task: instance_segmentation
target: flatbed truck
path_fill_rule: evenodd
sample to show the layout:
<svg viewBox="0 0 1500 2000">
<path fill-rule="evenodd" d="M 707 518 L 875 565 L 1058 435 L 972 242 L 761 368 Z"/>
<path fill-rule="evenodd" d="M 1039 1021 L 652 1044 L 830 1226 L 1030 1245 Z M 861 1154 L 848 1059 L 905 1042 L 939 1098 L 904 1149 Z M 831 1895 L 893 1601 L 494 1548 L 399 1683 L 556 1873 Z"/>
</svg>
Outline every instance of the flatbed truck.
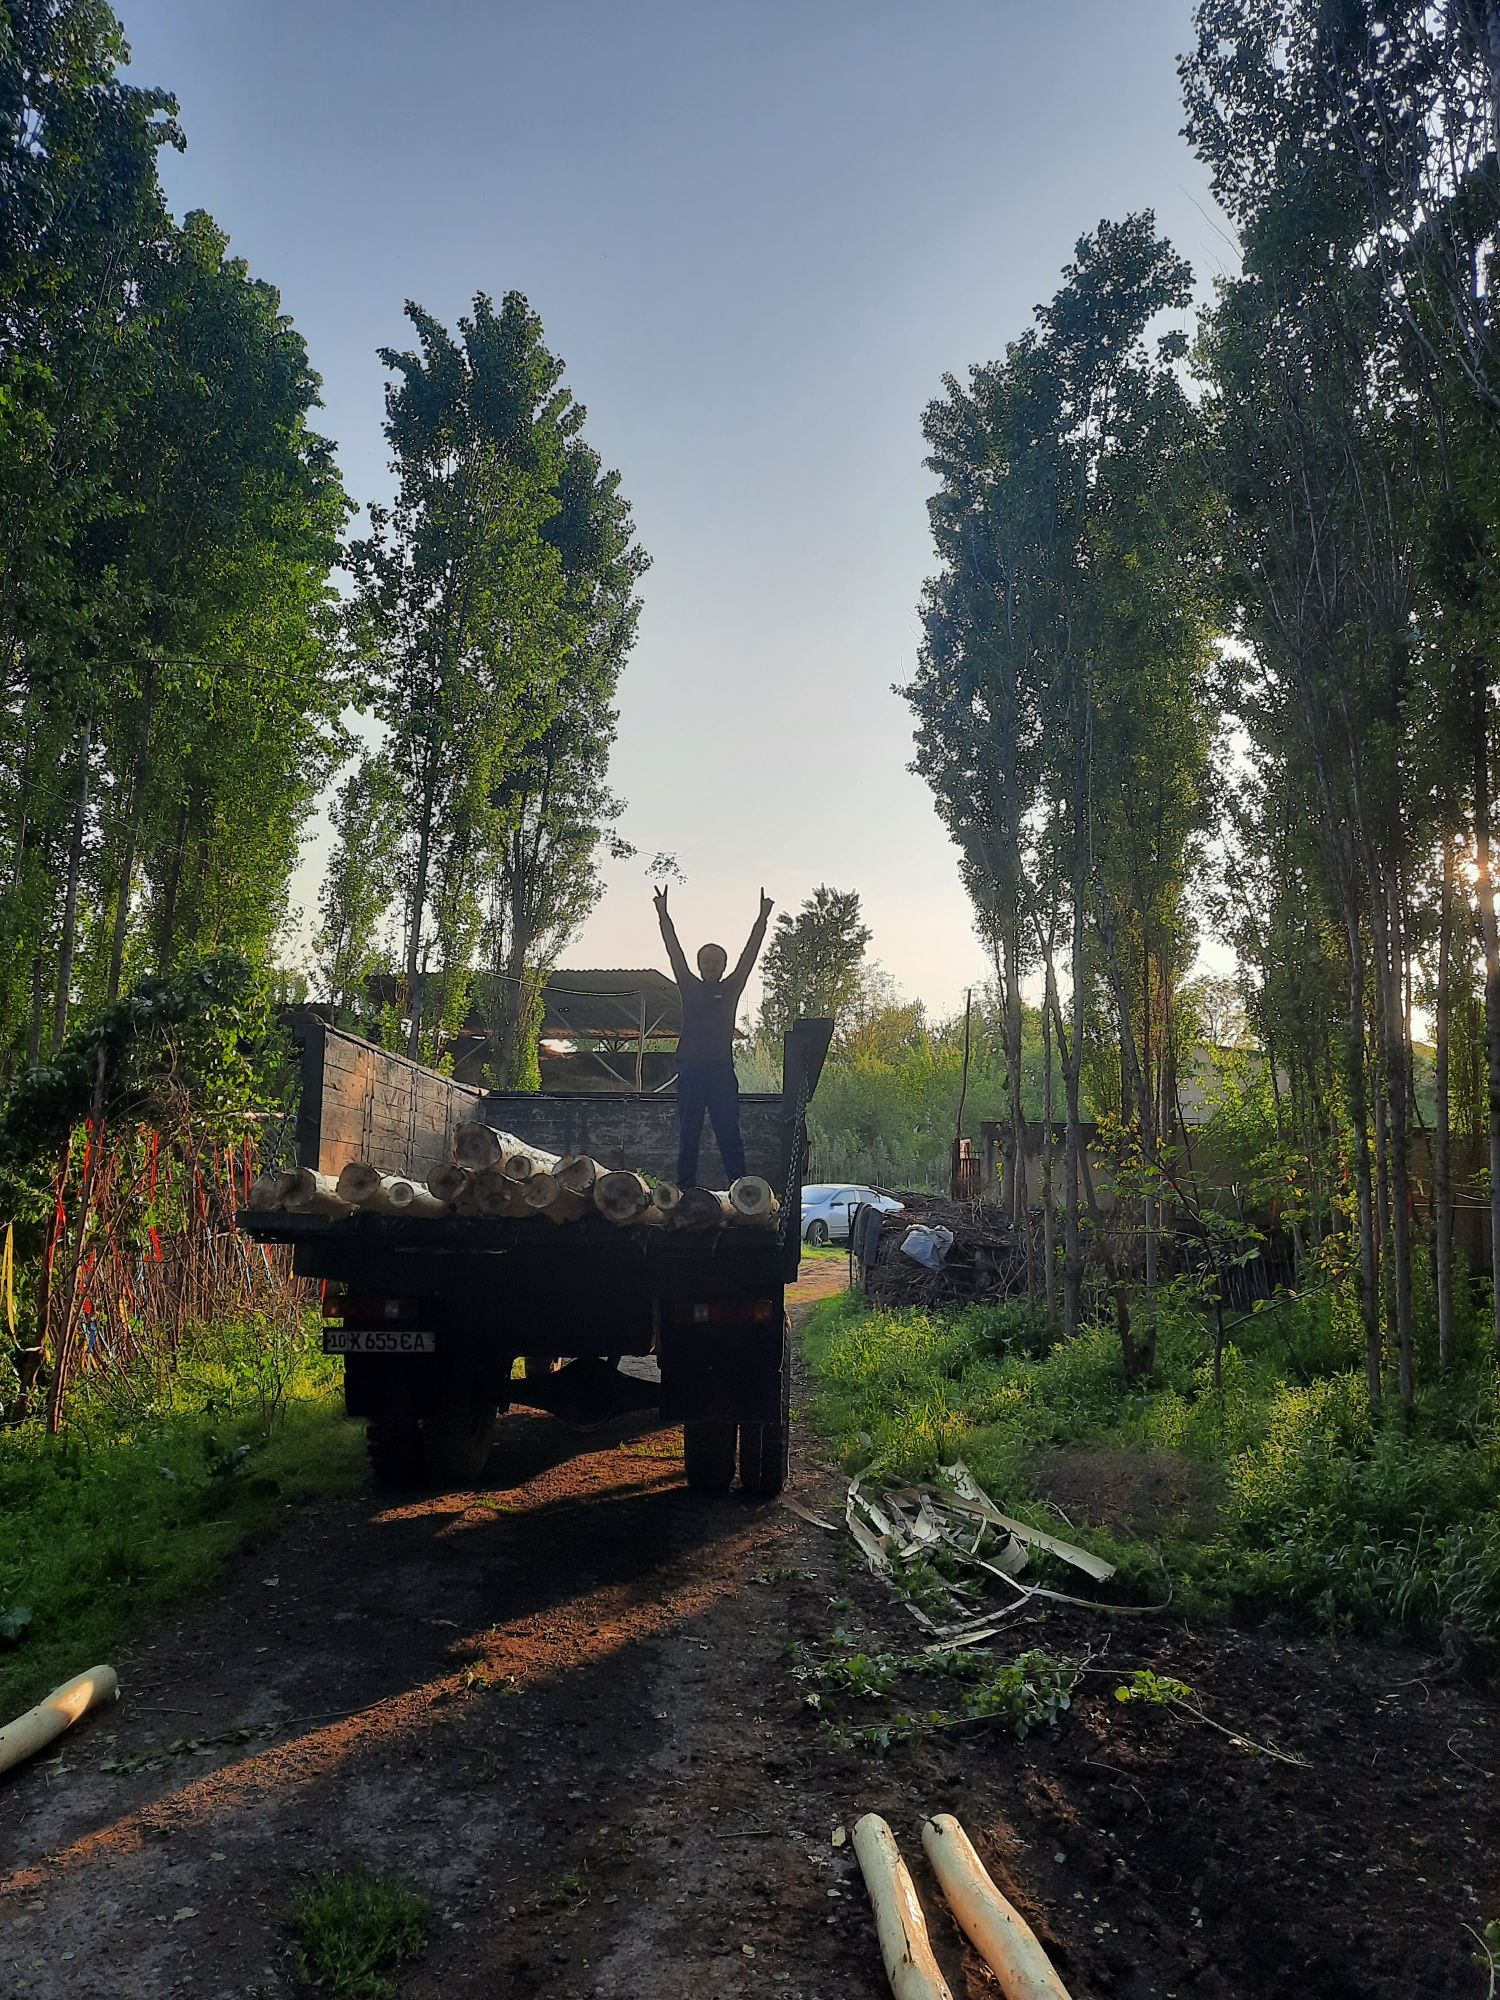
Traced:
<svg viewBox="0 0 1500 2000">
<path fill-rule="evenodd" d="M 784 1289 L 796 1277 L 801 1250 L 800 1192 L 807 1151 L 806 1112 L 832 1038 L 829 1021 L 799 1020 L 786 1035 L 781 1094 L 743 1094 L 740 1110 L 749 1171 L 770 1180 L 780 1203 L 775 1227 L 708 1231 L 616 1226 L 595 1213 L 557 1227 L 544 1219 L 421 1218 L 360 1212 L 338 1219 L 276 1211 L 245 1211 L 240 1223 L 256 1239 L 290 1245 L 295 1274 L 323 1284 L 325 1351 L 342 1356 L 346 1410 L 366 1423 L 370 1462 L 377 1484 L 475 1485 L 484 1474 L 504 1411 L 518 1404 L 587 1423 L 633 1408 L 656 1407 L 664 1421 L 683 1424 L 686 1483 L 701 1492 L 725 1493 L 736 1477 L 749 1495 L 774 1496 L 787 1478 L 790 1360 Z M 300 1089 L 295 1163 L 334 1176 L 353 1157 L 420 1182 L 451 1156 L 456 1125 L 477 1118 L 553 1154 L 588 1154 L 602 1165 L 665 1174 L 676 1155 L 676 1100 L 670 1093 L 484 1091 L 396 1055 L 299 1009 Z M 705 1132 L 705 1178 L 723 1170 Z"/>
</svg>

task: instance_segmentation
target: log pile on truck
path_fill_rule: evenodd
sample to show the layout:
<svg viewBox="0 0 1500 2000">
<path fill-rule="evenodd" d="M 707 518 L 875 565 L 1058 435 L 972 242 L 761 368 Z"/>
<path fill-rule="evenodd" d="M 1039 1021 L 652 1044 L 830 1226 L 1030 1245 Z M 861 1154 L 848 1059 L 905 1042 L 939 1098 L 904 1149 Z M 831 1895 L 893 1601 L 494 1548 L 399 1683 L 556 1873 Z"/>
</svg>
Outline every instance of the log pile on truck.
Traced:
<svg viewBox="0 0 1500 2000">
<path fill-rule="evenodd" d="M 781 1210 L 769 1181 L 751 1173 L 738 1178 L 727 1190 L 685 1189 L 629 1169 L 608 1169 L 587 1155 L 556 1156 L 489 1124 L 471 1119 L 455 1128 L 452 1162 L 419 1181 L 360 1157 L 348 1160 L 336 1176 L 303 1167 L 264 1172 L 253 1184 L 247 1208 L 260 1213 L 286 1212 L 342 1219 L 363 1212 L 409 1219 L 536 1220 L 564 1226 L 594 1212 L 616 1226 L 708 1231 L 734 1227 L 775 1228 Z"/>
</svg>

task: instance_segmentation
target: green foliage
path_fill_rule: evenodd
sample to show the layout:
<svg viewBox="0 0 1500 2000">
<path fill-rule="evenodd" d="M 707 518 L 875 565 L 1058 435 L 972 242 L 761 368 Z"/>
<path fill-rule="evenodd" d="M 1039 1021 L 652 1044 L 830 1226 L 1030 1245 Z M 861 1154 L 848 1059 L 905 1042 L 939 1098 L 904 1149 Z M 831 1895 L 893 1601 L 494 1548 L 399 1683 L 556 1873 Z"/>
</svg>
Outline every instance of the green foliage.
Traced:
<svg viewBox="0 0 1500 2000">
<path fill-rule="evenodd" d="M 230 949 L 263 965 L 281 920 L 301 826 L 339 745 L 343 685 L 329 646 L 329 581 L 347 508 L 327 444 L 307 426 L 319 385 L 274 289 L 251 276 L 207 215 L 170 219 L 157 177 L 157 150 L 180 143 L 171 97 L 124 82 L 128 54 L 117 20 L 102 0 L 46 0 L 0 13 L 0 348 L 0 696 L 8 728 L 0 759 L 0 915 L 9 948 L 0 969 L 0 1074 L 61 1041 L 75 1004 L 94 1010 L 114 1000 L 124 978 L 165 975 L 183 955 Z"/>
<path fill-rule="evenodd" d="M 359 1430 L 342 1422 L 337 1365 L 322 1358 L 317 1327 L 310 1321 L 293 1333 L 271 1321 L 253 1320 L 202 1327 L 181 1345 L 176 1368 L 163 1376 L 145 1365 L 129 1380 L 86 1373 L 77 1386 L 66 1433 L 49 1438 L 38 1421 L 0 1431 L 0 1515 L 8 1525 L 0 1546 L 0 1605 L 31 1612 L 14 1645 L 0 1656 L 0 1714 L 18 1712 L 85 1662 L 106 1659 L 166 1606 L 211 1584 L 225 1559 L 249 1536 L 270 1526 L 299 1495 L 353 1490 L 363 1473 Z"/>
<path fill-rule="evenodd" d="M 1009 1662 L 997 1662 L 989 1652 L 978 1648 L 900 1655 L 838 1650 L 819 1658 L 792 1647 L 792 1672 L 809 1706 L 825 1712 L 824 1738 L 831 1749 L 864 1748 L 885 1750 L 917 1736 L 974 1723 L 1001 1722 L 1021 1740 L 1037 1728 L 1056 1726 L 1069 1706 L 1082 1669 L 1075 1663 L 1033 1648 Z M 933 1678 L 966 1681 L 957 1707 L 893 1712 L 872 1723 L 852 1724 L 842 1712 L 852 1703 L 891 1701 L 902 1684 Z"/>
<path fill-rule="evenodd" d="M 298 1966 L 300 1977 L 317 1990 L 341 2000 L 386 2000 L 397 1991 L 391 1974 L 420 1953 L 428 1907 L 425 1899 L 404 1883 L 364 1868 L 346 1873 L 326 1871 L 295 1893 L 293 1919 L 299 1941 Z"/>
<path fill-rule="evenodd" d="M 1189 1685 L 1174 1677 L 1159 1675 L 1149 1667 L 1136 1670 L 1130 1682 L 1116 1687 L 1113 1698 L 1120 1704 L 1142 1703 L 1151 1706 L 1164 1706 L 1193 1699 L 1193 1690 Z"/>
<path fill-rule="evenodd" d="M 147 979 L 91 1021 L 75 1029 L 47 1064 L 29 1070 L 15 1082 L 0 1108 L 0 1202 L 19 1218 L 48 1203 L 59 1149 L 98 1105 L 109 1124 L 156 1123 L 175 1130 L 184 1102 L 189 1102 L 201 1130 L 230 1132 L 247 1109 L 264 1100 L 274 1063 L 284 1052 L 264 989 L 243 959 L 221 953 L 184 966 L 165 978 Z"/>
<path fill-rule="evenodd" d="M 1164 1561 L 1179 1603 L 1296 1613 L 1319 1626 L 1433 1637 L 1449 1617 L 1481 1636 L 1500 1635 L 1500 1391 L 1483 1351 L 1445 1385 L 1419 1394 L 1413 1429 L 1371 1415 L 1360 1369 L 1359 1335 L 1341 1291 L 1331 1288 L 1242 1321 L 1224 1355 L 1222 1390 L 1214 1389 L 1210 1322 L 1188 1301 L 1163 1311 L 1154 1382 L 1125 1392 L 1113 1331 L 1091 1326 L 1071 1340 L 1035 1339 L 1029 1310 L 1015 1332 L 985 1308 L 956 1313 L 867 1312 L 853 1296 L 822 1303 L 812 1315 L 804 1339 L 815 1386 L 810 1413 L 851 1467 L 874 1462 L 913 1479 L 930 1479 L 957 1454 L 1008 1510 L 1043 1523 L 1033 1483 L 1051 1447 L 1093 1447 L 1105 1454 L 1155 1452 L 1211 1475 L 1219 1500 L 1209 1515 L 1165 1523 L 1159 1550 L 1117 1540 L 1081 1518 L 1069 1529 L 1143 1581 Z"/>
<path fill-rule="evenodd" d="M 839 1031 L 859 992 L 871 932 L 862 921 L 858 892 L 833 890 L 821 884 L 794 915 L 784 910 L 777 918 L 763 960 L 764 983 L 761 1022 L 762 1032 L 778 1038 L 798 1016 L 833 1019 Z"/>
</svg>

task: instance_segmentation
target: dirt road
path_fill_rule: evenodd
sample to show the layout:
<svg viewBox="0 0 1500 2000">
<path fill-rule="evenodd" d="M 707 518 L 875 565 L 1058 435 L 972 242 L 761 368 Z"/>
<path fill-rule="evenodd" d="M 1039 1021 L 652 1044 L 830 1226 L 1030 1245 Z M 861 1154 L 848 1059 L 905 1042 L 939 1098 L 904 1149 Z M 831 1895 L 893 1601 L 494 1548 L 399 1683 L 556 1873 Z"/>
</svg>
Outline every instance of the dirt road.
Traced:
<svg viewBox="0 0 1500 2000">
<path fill-rule="evenodd" d="M 222 1589 L 121 1658 L 122 1703 L 0 1792 L 0 1996 L 263 2000 L 296 1993 L 289 1915 L 293 1887 L 315 1869 L 365 1862 L 412 1878 L 432 1905 L 425 1956 L 398 1982 L 402 2000 L 526 1994 L 669 2000 L 875 2000 L 886 1991 L 851 1851 L 833 1836 L 866 1809 L 884 1810 L 913 1856 L 924 1810 L 956 1809 L 1055 1950 L 1077 2000 L 1096 1994 L 1249 1996 L 1294 1989 L 1305 1996 L 1484 1991 L 1463 1926 L 1500 1912 L 1494 1870 L 1495 1712 L 1405 1655 L 1161 1627 L 1123 1639 L 1066 1616 L 1016 1638 L 1076 1652 L 1108 1645 L 1121 1668 L 1150 1659 L 1193 1680 L 1215 1712 L 1311 1758 L 1311 1774 L 1254 1758 L 1204 1728 L 1112 1707 L 1114 1664 L 1053 1739 L 956 1732 L 890 1753 L 830 1752 L 786 1662 L 789 1641 L 822 1646 L 838 1624 L 905 1648 L 912 1631 L 830 1536 L 778 1505 L 704 1500 L 685 1491 L 677 1433 L 639 1425 L 581 1439 L 546 1418 L 508 1418 L 487 1491 L 390 1507 L 375 1500 L 302 1512 L 238 1561 Z M 936 1938 L 958 1996 L 994 1996 L 999 1988 L 943 1921 Z M 841 1483 L 803 1438 L 792 1491 L 836 1519 Z M 841 1266 L 823 1264 L 813 1287 L 838 1282 Z"/>
</svg>

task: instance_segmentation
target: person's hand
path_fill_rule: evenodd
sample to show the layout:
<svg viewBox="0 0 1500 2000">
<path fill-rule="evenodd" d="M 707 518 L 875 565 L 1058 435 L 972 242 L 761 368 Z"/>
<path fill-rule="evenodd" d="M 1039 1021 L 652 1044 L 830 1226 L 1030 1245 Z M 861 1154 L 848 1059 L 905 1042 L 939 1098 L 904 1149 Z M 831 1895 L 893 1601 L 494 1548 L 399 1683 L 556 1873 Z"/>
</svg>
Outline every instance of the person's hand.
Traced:
<svg viewBox="0 0 1500 2000">
<path fill-rule="evenodd" d="M 654 903 L 659 916 L 664 918 L 667 914 L 668 885 L 664 883 L 654 891 Z"/>
<path fill-rule="evenodd" d="M 764 922 L 768 919 L 774 907 L 773 900 L 766 896 L 763 887 L 760 892 L 760 919 Z"/>
</svg>

